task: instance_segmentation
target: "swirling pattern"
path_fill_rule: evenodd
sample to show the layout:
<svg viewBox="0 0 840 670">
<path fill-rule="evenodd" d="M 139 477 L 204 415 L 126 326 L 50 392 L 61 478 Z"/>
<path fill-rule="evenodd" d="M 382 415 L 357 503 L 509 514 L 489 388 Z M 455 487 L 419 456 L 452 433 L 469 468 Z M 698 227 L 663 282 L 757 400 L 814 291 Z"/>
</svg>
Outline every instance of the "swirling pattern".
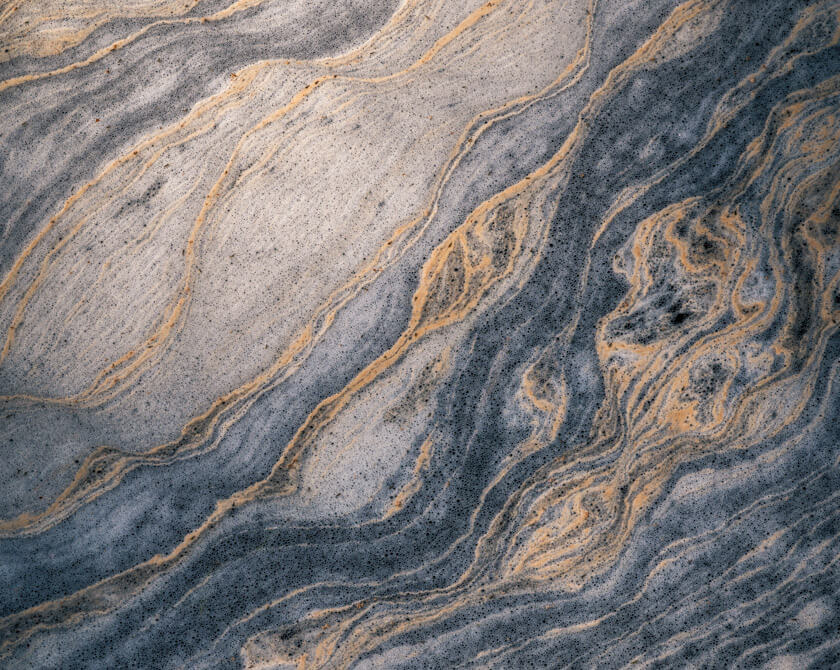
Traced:
<svg viewBox="0 0 840 670">
<path fill-rule="evenodd" d="M 134 0 L 122 3 L 6 0 L 0 7 L 0 213 L 0 467 L 0 666 L 12 668 L 399 668 L 840 667 L 840 3 L 835 0 L 434 0 L 309 2 L 302 0 Z"/>
</svg>

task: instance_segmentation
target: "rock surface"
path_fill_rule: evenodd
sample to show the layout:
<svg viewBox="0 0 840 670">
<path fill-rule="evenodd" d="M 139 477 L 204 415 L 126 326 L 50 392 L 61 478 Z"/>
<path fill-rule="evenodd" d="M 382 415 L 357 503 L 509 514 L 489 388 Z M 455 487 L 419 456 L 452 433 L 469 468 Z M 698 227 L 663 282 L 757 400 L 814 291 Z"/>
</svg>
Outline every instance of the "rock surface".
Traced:
<svg viewBox="0 0 840 670">
<path fill-rule="evenodd" d="M 830 668 L 840 663 L 840 1 L 633 0 L 130 0 L 10 1 L 0 6 L 0 666 L 12 668 Z"/>
</svg>

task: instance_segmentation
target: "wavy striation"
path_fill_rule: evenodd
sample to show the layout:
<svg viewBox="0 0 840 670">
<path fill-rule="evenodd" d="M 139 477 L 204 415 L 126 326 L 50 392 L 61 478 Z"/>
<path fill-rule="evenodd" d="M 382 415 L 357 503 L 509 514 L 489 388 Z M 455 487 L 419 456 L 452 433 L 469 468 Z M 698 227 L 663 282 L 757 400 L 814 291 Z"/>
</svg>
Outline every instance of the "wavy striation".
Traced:
<svg viewBox="0 0 840 670">
<path fill-rule="evenodd" d="M 401 3 L 218 0 L 32 3 L 0 3 L 0 424 L 0 580 L 0 666 L 49 668 L 582 668 L 661 667 L 829 668 L 840 661 L 840 2 L 712 0 L 405 0 Z"/>
</svg>

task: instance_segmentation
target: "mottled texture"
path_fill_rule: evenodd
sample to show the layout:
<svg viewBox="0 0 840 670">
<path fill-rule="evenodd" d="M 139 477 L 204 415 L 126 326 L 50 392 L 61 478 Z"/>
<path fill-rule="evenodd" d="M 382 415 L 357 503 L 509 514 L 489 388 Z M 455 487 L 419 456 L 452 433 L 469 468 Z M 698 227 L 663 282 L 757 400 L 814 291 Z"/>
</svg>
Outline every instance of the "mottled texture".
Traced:
<svg viewBox="0 0 840 670">
<path fill-rule="evenodd" d="M 5 0 L 0 11 L 0 666 L 11 668 L 840 668 L 840 1 L 742 0 L 185 0 Z"/>
</svg>

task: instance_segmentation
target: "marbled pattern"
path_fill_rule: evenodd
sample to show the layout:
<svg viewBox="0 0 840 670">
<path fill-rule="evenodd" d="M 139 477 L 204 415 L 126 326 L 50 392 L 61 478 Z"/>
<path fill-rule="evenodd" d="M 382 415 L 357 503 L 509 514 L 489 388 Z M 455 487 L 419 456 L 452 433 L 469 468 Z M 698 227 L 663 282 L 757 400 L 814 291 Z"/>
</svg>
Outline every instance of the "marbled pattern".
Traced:
<svg viewBox="0 0 840 670">
<path fill-rule="evenodd" d="M 776 0 L 336 0 L 134 0 L 130 2 L 5 0 L 0 6 L 0 475 L 0 666 L 12 668 L 840 668 L 840 2 Z"/>
</svg>

